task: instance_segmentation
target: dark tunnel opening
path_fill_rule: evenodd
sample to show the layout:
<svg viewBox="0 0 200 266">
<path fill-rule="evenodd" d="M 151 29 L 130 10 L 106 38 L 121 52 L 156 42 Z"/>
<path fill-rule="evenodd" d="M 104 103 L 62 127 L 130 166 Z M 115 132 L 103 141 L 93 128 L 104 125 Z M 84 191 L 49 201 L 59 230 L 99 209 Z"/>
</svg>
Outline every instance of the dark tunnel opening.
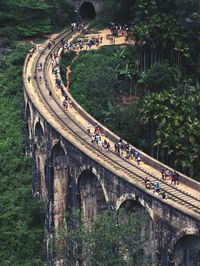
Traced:
<svg viewBox="0 0 200 266">
<path fill-rule="evenodd" d="M 96 16 L 96 12 L 94 7 L 93 4 L 92 4 L 89 2 L 84 2 L 81 6 L 79 12 L 80 17 L 83 19 L 95 19 Z"/>
</svg>

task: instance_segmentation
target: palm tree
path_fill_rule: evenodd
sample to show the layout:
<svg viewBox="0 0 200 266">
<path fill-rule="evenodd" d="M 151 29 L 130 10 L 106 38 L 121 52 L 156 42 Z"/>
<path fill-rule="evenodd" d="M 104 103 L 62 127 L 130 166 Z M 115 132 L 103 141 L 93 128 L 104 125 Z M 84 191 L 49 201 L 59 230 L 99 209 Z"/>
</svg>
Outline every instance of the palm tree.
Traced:
<svg viewBox="0 0 200 266">
<path fill-rule="evenodd" d="M 116 70 L 118 70 L 118 67 L 119 69 L 120 63 L 119 62 L 123 59 L 125 58 L 125 49 L 117 49 L 113 54 L 114 58 L 118 63 L 116 67 Z"/>
<path fill-rule="evenodd" d="M 118 71 L 119 75 L 124 76 L 126 81 L 130 83 L 129 84 L 130 94 L 129 93 L 130 101 L 131 101 L 132 84 L 132 75 L 133 73 L 129 67 L 129 66 L 128 62 L 123 69 L 121 69 Z"/>
</svg>

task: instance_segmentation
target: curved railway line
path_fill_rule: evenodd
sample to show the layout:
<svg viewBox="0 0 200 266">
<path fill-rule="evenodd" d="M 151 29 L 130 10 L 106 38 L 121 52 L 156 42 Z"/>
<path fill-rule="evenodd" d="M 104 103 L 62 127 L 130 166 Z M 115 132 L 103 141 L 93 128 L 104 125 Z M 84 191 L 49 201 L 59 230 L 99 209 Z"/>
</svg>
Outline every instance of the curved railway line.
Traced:
<svg viewBox="0 0 200 266">
<path fill-rule="evenodd" d="M 55 51 L 60 49 L 60 44 L 63 39 L 66 40 L 72 35 L 70 30 L 64 30 L 59 36 L 55 38 L 55 45 L 50 50 L 46 47 L 44 52 L 38 56 L 33 66 L 35 74 L 36 73 L 38 64 L 42 63 L 43 67 L 41 72 L 42 82 L 39 79 L 37 74 L 35 83 L 40 103 L 38 104 L 43 104 L 48 112 L 59 124 L 61 128 L 74 137 L 79 146 L 82 145 L 86 149 L 102 160 L 107 164 L 111 165 L 115 170 L 123 172 L 129 179 L 131 178 L 136 186 L 143 187 L 143 190 L 153 195 L 152 191 L 145 188 L 144 181 L 147 177 L 152 184 L 158 181 L 161 185 L 161 189 L 167 194 L 168 198 L 163 201 L 169 204 L 176 203 L 176 208 L 181 208 L 179 210 L 193 212 L 196 217 L 200 219 L 200 198 L 189 193 L 181 188 L 172 186 L 166 181 L 148 171 L 135 163 L 129 162 L 112 151 L 108 152 L 99 151 L 96 146 L 91 143 L 91 138 L 86 131 L 85 126 L 80 124 L 76 117 L 69 112 L 64 110 L 61 102 L 53 92 L 50 101 L 49 91 L 52 91 L 51 87 L 51 83 L 48 77 L 48 69 L 50 62 L 50 54 Z M 26 61 L 23 71 L 25 88 L 28 92 L 27 73 L 27 68 L 30 57 Z M 160 196 L 154 195 L 161 200 L 162 200 Z"/>
</svg>

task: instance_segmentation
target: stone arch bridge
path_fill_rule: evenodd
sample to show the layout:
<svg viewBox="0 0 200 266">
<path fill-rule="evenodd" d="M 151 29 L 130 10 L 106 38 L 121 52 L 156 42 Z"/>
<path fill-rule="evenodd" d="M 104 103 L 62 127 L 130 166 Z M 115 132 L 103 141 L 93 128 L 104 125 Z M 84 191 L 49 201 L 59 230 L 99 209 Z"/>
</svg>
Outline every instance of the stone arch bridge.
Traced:
<svg viewBox="0 0 200 266">
<path fill-rule="evenodd" d="M 172 186 L 166 181 L 161 179 L 160 170 L 165 166 L 142 152 L 141 156 L 144 163 L 140 166 L 133 162 L 131 163 L 112 152 L 99 151 L 91 142 L 91 138 L 85 128 L 89 121 L 93 126 L 97 123 L 72 97 L 68 91 L 64 92 L 72 99 L 73 107 L 69 110 L 64 112 L 62 104 L 62 96 L 54 86 L 54 76 L 52 75 L 50 54 L 56 51 L 60 53 L 62 49 L 60 44 L 62 40 L 71 38 L 71 33 L 68 29 L 55 38 L 55 43 L 51 49 L 46 48 L 42 54 L 37 50 L 29 53 L 25 61 L 23 72 L 26 125 L 27 142 L 27 152 L 33 159 L 33 192 L 35 196 L 39 196 L 44 200 L 46 209 L 46 221 L 45 221 L 48 265 L 64 265 L 63 258 L 59 254 L 55 255 L 50 244 L 53 236 L 53 228 L 55 232 L 65 220 L 65 212 L 71 208 L 79 207 L 85 220 L 93 221 L 101 213 L 109 209 L 118 209 L 126 202 L 134 209 L 136 205 L 144 212 L 148 214 L 148 222 L 147 226 L 151 236 L 148 241 L 141 249 L 151 257 L 152 265 L 182 265 L 195 266 L 200 265 L 200 198 L 199 194 L 200 184 L 180 173 L 180 185 L 176 188 Z M 163 199 L 158 195 L 145 188 L 144 183 L 146 177 L 153 183 L 159 181 L 163 189 L 168 195 L 168 199 Z M 114 142 L 120 138 L 99 123 L 101 131 L 110 142 L 112 147 Z M 37 66 L 41 63 L 43 67 L 42 71 L 38 73 Z M 27 79 L 30 75 L 31 80 Z"/>
</svg>

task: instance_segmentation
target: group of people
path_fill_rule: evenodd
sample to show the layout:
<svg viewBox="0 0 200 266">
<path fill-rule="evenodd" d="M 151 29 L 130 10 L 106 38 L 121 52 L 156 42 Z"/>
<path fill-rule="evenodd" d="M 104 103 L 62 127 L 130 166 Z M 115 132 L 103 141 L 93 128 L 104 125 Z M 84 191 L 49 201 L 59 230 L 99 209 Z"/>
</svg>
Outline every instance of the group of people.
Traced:
<svg viewBox="0 0 200 266">
<path fill-rule="evenodd" d="M 175 186 L 179 184 L 179 173 L 177 172 L 175 171 L 177 170 L 171 171 L 168 169 L 163 168 L 161 171 L 162 177 L 163 180 L 167 180 L 169 177 L 171 180 L 171 184 L 174 184 Z"/>
<path fill-rule="evenodd" d="M 103 141 L 102 138 L 102 137 L 100 133 L 100 128 L 98 124 L 95 125 L 94 131 L 93 133 L 91 132 L 92 128 L 92 125 L 89 123 L 88 122 L 87 128 L 87 132 L 91 137 L 91 143 L 97 145 L 97 147 L 99 151 L 103 151 L 103 150 L 107 152 L 109 152 L 110 148 L 110 144 L 108 140 L 104 139 Z"/>
<path fill-rule="evenodd" d="M 170 178 L 171 180 L 171 184 L 174 184 L 175 186 L 179 184 L 179 173 L 175 171 L 177 170 L 171 171 L 167 168 L 163 168 L 161 171 L 162 176 L 162 180 L 167 180 L 167 178 Z M 159 182 L 152 183 L 147 177 L 144 181 L 145 185 L 146 188 L 150 190 L 151 189 L 153 189 L 153 193 L 157 193 L 157 194 L 162 196 L 163 199 L 166 199 L 167 197 L 167 196 L 166 192 L 161 189 L 161 186 Z"/>
<path fill-rule="evenodd" d="M 77 40 L 72 42 L 68 41 L 65 41 L 63 45 L 64 51 L 65 52 L 73 51 L 78 52 L 85 48 L 86 50 L 90 49 L 93 45 L 99 46 L 100 42 L 101 44 L 103 40 L 103 37 L 99 35 L 99 36 L 86 40 L 82 38 L 78 38 Z"/>
<path fill-rule="evenodd" d="M 64 89 L 64 86 L 61 79 L 58 74 L 59 74 L 60 70 L 59 69 L 59 56 L 58 51 L 54 51 L 56 52 L 50 54 L 52 70 L 52 74 L 56 75 L 55 76 L 55 82 L 56 88 L 61 90 L 62 95 L 65 97 L 66 95 L 66 93 Z M 64 108 L 65 110 L 65 107 Z"/>
<path fill-rule="evenodd" d="M 131 158 L 136 160 L 138 164 L 139 165 L 141 161 L 141 157 L 140 152 L 136 150 L 128 143 L 125 144 L 121 138 L 114 144 L 115 151 L 118 155 L 123 157 L 128 160 L 131 159 Z M 102 137 L 100 132 L 100 128 L 98 124 L 95 125 L 94 131 L 92 134 L 92 127 L 91 123 L 88 123 L 87 126 L 87 132 L 91 137 L 91 142 L 97 145 L 99 150 L 105 149 L 103 150 L 108 151 L 110 150 L 110 144 L 108 140 L 104 139 L 104 141 L 102 141 Z"/>
<path fill-rule="evenodd" d="M 73 32 L 77 30 L 78 32 L 82 30 L 84 28 L 83 24 L 82 24 L 79 22 L 74 22 L 72 23 L 71 24 L 71 32 Z"/>
<path fill-rule="evenodd" d="M 122 140 L 123 139 L 119 139 L 118 142 L 115 143 L 115 152 L 121 156 L 124 156 L 125 153 L 125 157 L 124 158 L 128 160 L 131 159 L 135 159 L 137 161 L 138 165 L 139 165 L 141 161 L 141 157 L 140 152 L 134 149 L 133 146 L 131 146 L 127 141 L 126 145 Z"/>
<path fill-rule="evenodd" d="M 73 106 L 72 101 L 67 95 L 65 95 L 63 103 L 63 107 L 66 112 L 68 109 L 68 107 L 72 107 Z"/>
<path fill-rule="evenodd" d="M 64 52 L 75 51 L 79 52 L 79 51 L 83 49 L 84 46 L 83 45 L 82 39 L 81 38 L 77 38 L 79 39 L 75 42 L 71 42 L 67 41 L 64 43 L 63 49 L 64 47 Z"/>
<path fill-rule="evenodd" d="M 110 28 L 111 33 L 113 33 L 117 35 L 118 36 L 126 36 L 130 31 L 130 25 L 126 24 L 119 24 L 111 22 L 110 22 L 108 26 L 109 30 Z"/>
<path fill-rule="evenodd" d="M 93 45 L 99 46 L 99 44 L 101 44 L 103 40 L 103 37 L 99 35 L 99 36 L 93 38 L 87 41 L 86 46 L 86 51 L 88 46 L 89 50 Z"/>
<path fill-rule="evenodd" d="M 146 188 L 150 190 L 153 189 L 153 193 L 156 193 L 162 197 L 162 199 L 166 199 L 167 197 L 167 195 L 165 191 L 161 190 L 161 186 L 159 182 L 152 183 L 147 177 L 144 181 L 145 185 Z"/>
<path fill-rule="evenodd" d="M 50 54 L 52 69 L 52 73 L 57 74 L 59 73 L 59 56 L 57 51 L 56 51 L 52 53 L 50 53 Z"/>
<path fill-rule="evenodd" d="M 56 75 L 55 76 L 55 82 L 56 88 L 61 90 L 61 93 L 64 98 L 63 103 L 63 108 L 66 112 L 68 109 L 68 107 L 72 107 L 72 101 L 67 95 L 66 91 L 65 91 L 63 83 L 59 75 L 58 75 L 60 71 L 59 68 L 59 55 L 58 51 L 54 51 L 54 52 L 50 54 L 52 70 L 52 74 Z M 54 46 L 54 43 L 53 44 Z"/>
<path fill-rule="evenodd" d="M 64 98 L 63 103 L 63 108 L 66 112 L 68 109 L 68 107 L 72 107 L 73 106 L 72 101 L 67 95 L 66 90 L 65 92 L 64 86 L 61 79 L 58 75 L 58 72 L 54 69 L 55 81 L 56 88 L 61 90 L 61 93 Z M 57 66 L 56 66 L 56 67 L 60 68 Z"/>
<path fill-rule="evenodd" d="M 39 63 L 37 67 L 37 71 L 40 72 L 42 71 L 42 63 Z"/>
<path fill-rule="evenodd" d="M 51 39 L 50 39 L 47 45 L 47 46 L 49 50 L 55 45 L 55 41 Z"/>
<path fill-rule="evenodd" d="M 109 40 L 110 45 L 111 44 L 115 44 L 115 37 L 111 36 L 113 35 L 108 34 L 106 37 L 108 41 Z"/>
</svg>

